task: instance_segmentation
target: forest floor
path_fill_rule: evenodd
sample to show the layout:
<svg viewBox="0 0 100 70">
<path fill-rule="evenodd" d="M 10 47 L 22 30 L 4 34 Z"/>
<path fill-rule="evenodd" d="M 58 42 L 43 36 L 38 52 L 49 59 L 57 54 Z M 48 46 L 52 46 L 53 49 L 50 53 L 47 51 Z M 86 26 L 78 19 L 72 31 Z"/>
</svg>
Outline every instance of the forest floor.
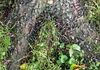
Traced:
<svg viewBox="0 0 100 70">
<path fill-rule="evenodd" d="M 13 39 L 16 39 L 15 35 L 17 35 L 15 30 L 14 32 L 13 30 L 13 26 L 11 29 L 6 23 L 6 26 L 2 20 L 5 18 L 1 18 L 6 16 L 0 16 L 0 20 L 1 19 L 2 19 L 0 22 L 0 70 L 10 70 L 11 64 L 9 63 L 13 63 L 12 60 L 14 60 L 16 64 L 18 61 L 20 64 L 14 66 L 20 68 L 17 70 L 100 70 L 100 15 L 100 6 L 99 2 L 96 2 L 97 1 L 93 2 L 93 6 L 92 4 L 89 6 L 93 7 L 89 9 L 87 16 L 83 18 L 83 17 L 80 18 L 76 21 L 74 21 L 74 24 L 66 24 L 62 22 L 62 18 L 61 17 L 57 17 L 54 19 L 46 20 L 44 20 L 48 17 L 42 17 L 42 20 L 40 20 L 42 14 L 43 16 L 44 14 L 44 12 L 37 18 L 35 27 L 35 31 L 29 36 L 29 40 L 33 39 L 33 40 L 28 42 L 27 55 L 25 52 L 25 55 L 21 58 L 17 60 L 14 58 L 18 58 L 15 56 L 17 55 L 23 55 L 19 53 L 17 54 L 17 52 L 16 48 L 12 45 L 16 40 Z M 42 21 L 43 25 L 39 22 Z M 14 55 L 12 54 L 16 53 L 16 55 Z M 26 50 L 25 48 L 24 50 Z M 95 3 L 95 6 L 94 4 Z M 87 21 L 84 21 L 85 20 Z"/>
</svg>

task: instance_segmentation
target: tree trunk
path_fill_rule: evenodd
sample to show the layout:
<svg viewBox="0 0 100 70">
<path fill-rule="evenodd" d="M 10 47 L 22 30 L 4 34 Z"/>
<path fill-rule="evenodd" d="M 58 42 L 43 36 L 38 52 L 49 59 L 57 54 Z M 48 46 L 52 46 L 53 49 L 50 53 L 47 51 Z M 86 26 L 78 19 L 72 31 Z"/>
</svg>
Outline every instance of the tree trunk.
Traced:
<svg viewBox="0 0 100 70">
<path fill-rule="evenodd" d="M 16 38 L 15 36 L 16 40 L 15 42 L 14 40 L 14 44 L 13 44 L 15 48 L 13 52 L 9 58 L 9 60 L 11 60 L 10 64 L 8 66 L 8 70 L 19 70 L 19 67 L 21 62 L 24 58 L 24 57 L 28 58 L 26 57 L 28 54 L 28 52 L 27 52 L 29 48 L 28 43 L 29 45 L 28 40 L 30 35 L 32 30 L 33 30 L 33 28 L 35 25 L 36 17 L 40 14 L 38 13 L 42 13 L 41 12 L 45 6 L 45 0 L 40 0 L 42 1 L 38 0 L 16 0 L 15 12 L 11 12 L 17 15 L 16 16 L 17 18 L 14 17 L 16 21 L 15 20 L 16 28 Z"/>
<path fill-rule="evenodd" d="M 62 39 L 60 40 L 66 43 L 76 43 L 80 45 L 85 51 L 86 49 L 86 53 L 87 53 L 91 52 L 89 50 L 87 49 L 92 47 L 88 44 L 87 44 L 84 46 L 85 43 L 89 43 L 86 40 L 86 39 L 91 38 L 91 40 L 97 40 L 94 38 L 96 38 L 100 36 L 95 32 L 94 32 L 90 26 L 84 18 L 85 10 L 84 3 L 81 3 L 80 0 L 50 0 L 54 2 L 51 4 L 52 3 L 47 1 L 49 0 L 16 0 L 16 9 L 15 7 L 16 11 L 11 13 L 15 13 L 17 18 L 14 19 L 16 19 L 15 24 L 17 25 L 16 30 L 17 36 L 15 37 L 16 39 L 16 41 L 14 41 L 14 45 L 15 47 L 14 51 L 9 59 L 11 60 L 11 62 L 9 66 L 8 65 L 8 70 L 19 70 L 19 68 L 20 62 L 23 57 L 27 56 L 28 52 L 27 52 L 29 47 L 28 44 L 30 41 L 30 39 L 33 39 L 33 35 L 35 35 L 35 31 L 40 29 L 41 24 L 46 20 L 51 20 L 52 18 L 56 21 L 55 25 L 56 24 L 58 29 L 61 34 L 60 38 Z M 98 41 L 96 42 L 100 42 L 100 38 L 98 38 Z M 88 45 L 89 47 L 86 46 Z M 93 56 L 92 54 L 91 56 Z M 38 26 L 40 27 L 37 27 Z"/>
</svg>

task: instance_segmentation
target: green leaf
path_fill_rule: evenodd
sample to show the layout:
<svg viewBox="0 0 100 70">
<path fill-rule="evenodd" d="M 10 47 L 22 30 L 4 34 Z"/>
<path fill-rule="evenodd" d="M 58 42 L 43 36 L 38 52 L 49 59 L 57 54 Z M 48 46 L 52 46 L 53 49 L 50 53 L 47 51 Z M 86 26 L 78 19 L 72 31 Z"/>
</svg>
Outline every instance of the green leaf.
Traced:
<svg viewBox="0 0 100 70">
<path fill-rule="evenodd" d="M 2 52 L 2 55 L 5 56 L 6 52 Z"/>
<path fill-rule="evenodd" d="M 4 39 L 4 43 L 7 48 L 10 44 L 10 37 L 8 36 L 7 35 Z"/>
<path fill-rule="evenodd" d="M 68 57 L 65 55 L 61 55 L 60 58 L 61 63 L 65 63 L 67 61 Z"/>
<path fill-rule="evenodd" d="M 35 62 L 37 63 L 34 63 L 34 68 L 37 69 L 38 69 L 40 65 L 39 62 Z"/>
<path fill-rule="evenodd" d="M 73 44 L 72 47 L 75 51 L 76 50 L 80 51 L 80 46 L 76 44 Z"/>
<path fill-rule="evenodd" d="M 64 48 L 64 43 L 61 43 L 60 46 L 60 48 Z"/>
<path fill-rule="evenodd" d="M 39 43 L 38 46 L 43 47 L 45 46 L 45 43 Z"/>
<path fill-rule="evenodd" d="M 70 58 L 69 62 L 67 63 L 71 64 L 75 64 L 76 62 L 77 61 L 73 58 Z"/>
<path fill-rule="evenodd" d="M 62 64 L 60 60 L 57 60 L 57 64 L 60 64 L 58 65 Z"/>
<path fill-rule="evenodd" d="M 70 69 L 71 70 L 75 70 L 76 64 L 71 64 Z"/>
<path fill-rule="evenodd" d="M 1 31 L 0 33 L 0 37 L 4 36 L 3 35 Z"/>
<path fill-rule="evenodd" d="M 100 62 L 98 62 L 97 61 L 96 66 L 100 66 Z"/>
<path fill-rule="evenodd" d="M 56 41 L 56 43 L 55 41 L 53 45 L 56 46 L 60 44 L 59 41 Z"/>
<path fill-rule="evenodd" d="M 71 58 L 73 54 L 73 49 L 69 49 L 69 54 Z"/>
</svg>

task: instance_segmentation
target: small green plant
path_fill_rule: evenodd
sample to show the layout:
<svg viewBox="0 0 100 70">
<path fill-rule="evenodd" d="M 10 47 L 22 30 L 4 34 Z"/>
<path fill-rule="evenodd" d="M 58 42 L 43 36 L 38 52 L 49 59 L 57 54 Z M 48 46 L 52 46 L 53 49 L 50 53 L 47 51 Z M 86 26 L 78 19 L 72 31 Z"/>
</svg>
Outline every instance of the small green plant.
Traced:
<svg viewBox="0 0 100 70">
<path fill-rule="evenodd" d="M 100 10 L 100 2 L 99 4 L 98 0 L 97 1 L 95 0 L 89 2 L 91 2 L 91 3 L 89 7 L 90 7 L 89 14 L 89 19 L 95 21 L 100 21 L 100 17 L 99 19 L 100 15 L 100 12 L 99 14 Z"/>
<path fill-rule="evenodd" d="M 6 70 L 6 66 L 4 65 L 0 62 L 0 70 Z"/>
<path fill-rule="evenodd" d="M 31 69 L 38 70 L 43 70 L 41 69 L 50 70 L 57 70 L 66 69 L 66 66 L 68 66 L 68 69 L 74 70 L 74 67 L 76 67 L 72 65 L 79 65 L 80 69 L 81 68 L 79 64 L 82 64 L 84 55 L 84 53 L 81 49 L 79 45 L 76 44 L 66 45 L 63 43 L 59 42 L 59 32 L 58 32 L 56 27 L 54 23 L 54 21 L 46 21 L 41 29 L 39 34 L 39 38 L 34 45 L 33 50 L 33 59 L 30 61 L 33 62 L 29 64 L 29 70 L 33 70 Z"/>
<path fill-rule="evenodd" d="M 93 0 L 88 2 L 90 3 L 89 6 L 89 10 L 87 18 L 94 27 L 95 25 L 95 29 L 100 33 L 100 1 L 98 0 Z"/>
<path fill-rule="evenodd" d="M 56 46 L 58 42 L 57 32 L 58 32 L 54 23 L 54 21 L 50 20 L 51 21 L 46 21 L 41 29 L 39 34 L 39 38 L 35 43 L 33 49 L 32 53 L 33 51 L 33 57 L 30 64 L 29 63 L 28 69 L 30 70 L 34 70 L 32 69 L 37 70 L 61 70 L 60 66 L 56 64 L 55 65 L 52 59 L 53 59 L 51 56 L 51 54 L 54 49 L 54 48 L 58 47 Z"/>
<path fill-rule="evenodd" d="M 62 64 L 65 64 L 65 66 L 68 65 L 70 67 L 70 70 L 74 70 L 76 67 L 75 66 L 79 67 L 79 68 L 83 68 L 80 66 L 83 65 L 83 57 L 84 57 L 84 53 L 83 50 L 82 51 L 79 45 L 76 44 L 68 45 L 67 46 L 62 45 L 62 47 L 60 46 L 61 49 L 63 47 L 65 50 L 66 48 L 69 49 L 68 51 L 61 51 L 61 52 L 59 52 L 60 54 L 58 59 L 57 62 L 59 64 L 62 65 Z M 64 47 L 65 47 L 65 48 Z M 65 52 L 66 52 L 66 53 Z"/>
<path fill-rule="evenodd" d="M 93 60 L 90 60 L 89 63 L 89 65 L 87 69 L 90 70 L 99 70 L 100 68 L 100 62 L 93 62 Z"/>
<path fill-rule="evenodd" d="M 2 64 L 2 60 L 5 59 L 5 58 L 7 54 L 8 46 L 9 48 L 11 43 L 10 42 L 9 29 L 5 27 L 1 26 L 0 27 L 0 70 L 6 70 L 5 66 Z"/>
<path fill-rule="evenodd" d="M 91 62 L 89 65 L 89 67 L 86 66 L 83 61 L 84 61 L 84 52 L 78 44 L 69 44 L 65 45 L 65 44 L 59 41 L 59 32 L 58 32 L 54 23 L 54 21 L 46 21 L 40 31 L 38 40 L 35 43 L 33 47 L 31 45 L 33 55 L 32 59 L 28 65 L 28 70 L 34 70 L 32 69 L 37 70 L 76 70 L 74 69 L 82 70 L 89 69 L 87 70 L 91 70 L 95 67 L 93 66 L 98 67 L 96 66 Z M 95 64 L 98 65 L 100 64 Z M 95 69 L 97 69 L 96 67 Z"/>
<path fill-rule="evenodd" d="M 8 28 L 0 27 L 0 60 L 4 59 L 5 56 L 8 49 L 9 46 L 10 48 L 10 43 L 11 45 L 10 40 L 9 32 Z"/>
</svg>

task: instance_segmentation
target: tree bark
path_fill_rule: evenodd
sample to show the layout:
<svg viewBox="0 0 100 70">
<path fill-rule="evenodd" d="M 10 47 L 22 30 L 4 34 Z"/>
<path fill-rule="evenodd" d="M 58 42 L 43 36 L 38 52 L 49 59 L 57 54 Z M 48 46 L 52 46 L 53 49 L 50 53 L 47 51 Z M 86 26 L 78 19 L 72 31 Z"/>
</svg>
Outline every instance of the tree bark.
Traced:
<svg viewBox="0 0 100 70">
<path fill-rule="evenodd" d="M 9 60 L 11 60 L 10 64 L 8 66 L 8 70 L 19 70 L 19 68 L 21 61 L 22 58 L 28 55 L 28 51 L 27 53 L 29 47 L 28 44 L 29 44 L 28 40 L 32 30 L 33 30 L 34 25 L 35 27 L 36 17 L 40 14 L 38 13 L 42 13 L 41 12 L 45 6 L 45 0 L 40 0 L 42 1 L 38 0 L 16 0 L 16 4 L 15 8 L 16 7 L 14 12 L 11 12 L 17 15 L 15 16 L 18 18 L 13 17 L 17 20 L 15 21 L 16 27 L 16 38 L 15 36 L 16 40 L 15 42 L 14 40 L 14 44 L 13 44 L 15 48 L 13 52 L 9 58 Z"/>
<path fill-rule="evenodd" d="M 85 40 L 88 38 L 91 38 L 91 40 L 96 40 L 95 38 L 99 37 L 99 35 L 95 32 L 92 30 L 91 30 L 90 26 L 86 20 L 85 21 L 84 16 L 85 10 L 84 3 L 81 3 L 80 0 L 51 0 L 55 2 L 52 3 L 52 5 L 48 5 L 48 0 L 16 0 L 16 9 L 15 7 L 16 11 L 11 13 L 15 13 L 17 18 L 15 18 L 16 20 L 15 22 L 17 26 L 16 27 L 16 32 L 17 34 L 15 38 L 16 38 L 16 41 L 14 41 L 14 45 L 15 47 L 14 51 L 9 59 L 11 60 L 11 62 L 9 66 L 8 65 L 8 70 L 19 70 L 20 60 L 21 59 L 25 56 L 27 56 L 28 51 L 27 53 L 29 47 L 28 44 L 30 41 L 33 42 L 29 39 L 33 39 L 33 37 L 35 34 L 36 30 L 39 30 L 41 26 L 42 23 L 46 20 L 51 20 L 52 18 L 56 21 L 55 25 L 56 24 L 58 29 L 61 34 L 60 38 L 62 39 L 60 40 L 66 43 L 76 43 L 80 45 L 85 51 L 86 49 L 86 53 L 87 53 L 91 52 L 89 51 L 87 45 L 89 46 L 89 44 L 86 45 L 84 46 L 85 43 L 89 43 Z M 97 42 L 100 42 L 100 37 Z M 94 51 L 90 51 L 92 52 Z M 93 56 L 92 54 L 91 56 Z M 46 6 L 47 5 L 49 6 Z"/>
</svg>

